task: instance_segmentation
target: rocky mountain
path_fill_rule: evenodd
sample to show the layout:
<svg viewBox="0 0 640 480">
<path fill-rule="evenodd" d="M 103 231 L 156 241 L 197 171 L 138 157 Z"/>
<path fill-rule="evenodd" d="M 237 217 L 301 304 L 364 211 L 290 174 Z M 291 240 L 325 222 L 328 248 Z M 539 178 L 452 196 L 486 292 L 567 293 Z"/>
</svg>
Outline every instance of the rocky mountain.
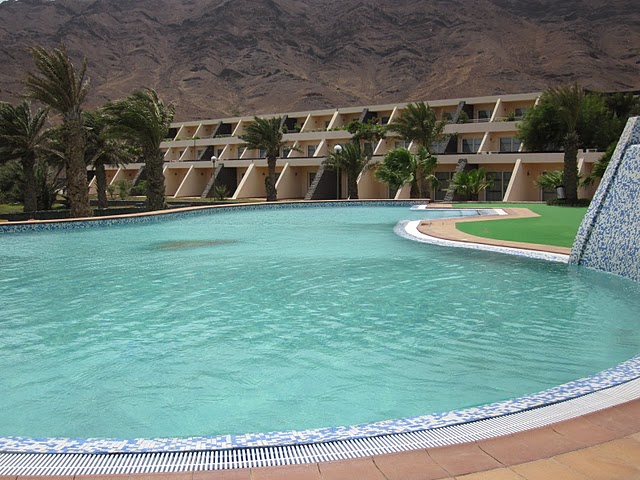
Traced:
<svg viewBox="0 0 640 480">
<path fill-rule="evenodd" d="M 640 13 L 635 2 L 624 0 L 400 0 L 385 2 L 378 0 L 8 0 L 0 3 L 0 100 L 14 100 L 21 92 L 24 73 L 34 67 L 26 49 L 31 45 L 65 46 L 75 60 L 87 56 L 92 87 L 89 105 L 96 106 L 143 86 L 155 87 L 165 99 L 177 104 L 177 119 L 209 118 L 218 116 L 275 112 L 543 90 L 548 86 L 576 81 L 593 90 L 640 90 Z"/>
</svg>

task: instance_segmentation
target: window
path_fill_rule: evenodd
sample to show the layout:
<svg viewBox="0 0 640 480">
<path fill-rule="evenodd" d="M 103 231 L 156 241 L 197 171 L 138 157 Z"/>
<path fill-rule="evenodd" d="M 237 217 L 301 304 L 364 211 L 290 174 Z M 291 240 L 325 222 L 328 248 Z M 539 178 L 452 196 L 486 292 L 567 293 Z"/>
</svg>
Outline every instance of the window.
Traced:
<svg viewBox="0 0 640 480">
<path fill-rule="evenodd" d="M 383 116 L 381 119 L 381 125 L 385 125 L 389 123 L 390 117 L 388 116 Z"/>
<path fill-rule="evenodd" d="M 506 192 L 512 173 L 511 171 L 503 171 L 501 172 L 488 172 L 487 175 L 488 178 L 492 178 L 494 182 L 492 186 L 486 189 L 485 194 L 485 201 L 502 201 Z"/>
<path fill-rule="evenodd" d="M 478 110 L 478 121 L 481 122 L 488 122 L 491 118 L 493 111 L 489 109 L 490 110 Z"/>
<path fill-rule="evenodd" d="M 221 157 L 224 150 L 224 148 L 218 148 L 217 151 L 217 155 L 215 155 L 219 158 Z"/>
<path fill-rule="evenodd" d="M 307 148 L 307 157 L 313 157 L 316 151 L 317 147 L 317 145 L 309 145 Z"/>
<path fill-rule="evenodd" d="M 395 148 L 402 148 L 409 149 L 411 142 L 409 141 L 402 140 L 400 141 L 396 141 L 395 144 Z"/>
<path fill-rule="evenodd" d="M 430 147 L 430 153 L 433 154 L 441 154 L 445 152 L 446 147 L 448 143 L 448 140 L 442 140 L 444 141 L 436 142 L 432 143 Z"/>
<path fill-rule="evenodd" d="M 522 107 L 520 108 L 515 108 L 514 112 L 515 118 L 515 119 L 520 120 L 523 118 L 528 110 L 528 108 Z"/>
<path fill-rule="evenodd" d="M 308 185 L 307 189 L 310 188 L 313 183 L 314 180 L 317 172 L 309 172 L 308 175 Z"/>
<path fill-rule="evenodd" d="M 291 147 L 287 146 L 284 146 L 282 149 L 282 158 L 288 158 L 288 156 L 291 151 Z"/>
<path fill-rule="evenodd" d="M 259 158 L 266 158 L 267 154 L 267 150 L 265 149 L 260 149 L 259 152 Z"/>
<path fill-rule="evenodd" d="M 481 138 L 463 138 L 462 141 L 462 147 L 463 153 L 477 153 L 480 147 L 482 140 Z"/>
<path fill-rule="evenodd" d="M 518 138 L 514 137 L 500 137 L 500 152 L 516 152 L 519 150 L 521 142 Z"/>
<path fill-rule="evenodd" d="M 450 123 L 452 123 L 454 114 L 451 112 L 444 112 L 442 116 L 442 118 L 445 122 Z"/>
</svg>

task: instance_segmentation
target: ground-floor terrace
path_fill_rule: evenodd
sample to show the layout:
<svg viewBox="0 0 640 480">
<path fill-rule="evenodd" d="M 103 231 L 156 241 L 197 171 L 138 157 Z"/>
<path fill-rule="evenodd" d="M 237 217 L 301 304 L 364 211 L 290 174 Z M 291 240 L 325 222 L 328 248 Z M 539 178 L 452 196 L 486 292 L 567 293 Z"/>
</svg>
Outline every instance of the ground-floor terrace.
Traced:
<svg viewBox="0 0 640 480">
<path fill-rule="evenodd" d="M 562 152 L 544 153 L 517 153 L 484 153 L 457 155 L 439 155 L 435 174 L 439 181 L 439 187 L 431 196 L 435 201 L 444 199 L 450 181 L 457 169 L 468 169 L 484 168 L 493 179 L 493 185 L 479 196 L 479 201 L 543 201 L 555 196 L 556 191 L 542 191 L 533 182 L 544 172 L 563 169 L 563 156 Z M 224 186 L 226 197 L 234 199 L 259 198 L 265 195 L 264 179 L 268 173 L 267 162 L 265 158 L 217 160 L 214 156 L 214 161 L 173 161 L 165 163 L 164 168 L 166 195 L 173 198 L 196 197 L 214 197 L 214 191 Z M 345 173 L 324 169 L 323 158 L 308 157 L 278 159 L 276 166 L 278 199 L 296 199 L 319 200 L 347 198 L 347 185 Z M 410 197 L 410 188 L 408 184 L 396 191 L 375 179 L 375 165 L 382 160 L 382 156 L 374 156 L 370 167 L 359 174 L 358 182 L 359 198 L 364 199 L 405 199 Z M 135 186 L 144 180 L 144 163 L 133 163 L 128 165 L 107 167 L 107 184 L 116 185 L 123 180 Z M 590 174 L 594 163 L 603 153 L 588 151 L 580 151 L 578 157 L 579 174 L 584 178 Z M 580 197 L 591 198 L 596 186 L 579 190 Z M 96 185 L 94 177 L 89 184 L 94 194 Z"/>
</svg>

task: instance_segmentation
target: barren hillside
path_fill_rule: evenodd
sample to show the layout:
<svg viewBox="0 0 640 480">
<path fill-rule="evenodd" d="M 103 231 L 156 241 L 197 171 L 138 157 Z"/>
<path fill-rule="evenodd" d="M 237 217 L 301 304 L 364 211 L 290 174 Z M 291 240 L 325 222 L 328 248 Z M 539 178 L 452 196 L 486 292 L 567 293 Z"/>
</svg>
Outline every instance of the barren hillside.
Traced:
<svg viewBox="0 0 640 480">
<path fill-rule="evenodd" d="M 177 105 L 177 119 L 204 118 L 223 115 L 260 113 L 488 94 L 526 92 L 576 80 L 589 88 L 604 90 L 640 90 L 640 13 L 632 1 L 568 0 L 562 2 L 547 0 L 397 0 L 391 3 L 372 0 L 8 0 L 0 4 L 0 100 L 11 100 L 22 91 L 21 81 L 32 64 L 26 48 L 38 44 L 53 46 L 65 44 L 74 59 L 88 58 L 92 85 L 91 106 L 128 94 L 134 87 L 151 86 Z"/>
</svg>

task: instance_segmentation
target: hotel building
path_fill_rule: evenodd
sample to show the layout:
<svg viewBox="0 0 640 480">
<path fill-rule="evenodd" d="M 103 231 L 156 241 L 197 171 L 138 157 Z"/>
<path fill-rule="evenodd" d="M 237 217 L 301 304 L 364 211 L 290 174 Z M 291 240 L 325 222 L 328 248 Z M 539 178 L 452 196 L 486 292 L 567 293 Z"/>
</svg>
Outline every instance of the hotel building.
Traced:
<svg viewBox="0 0 640 480">
<path fill-rule="evenodd" d="M 517 136 L 517 126 L 527 110 L 539 100 L 540 92 L 534 93 L 440 100 L 432 100 L 427 102 L 447 124 L 444 131 L 448 139 L 434 146 L 432 152 L 438 156 L 436 175 L 441 183 L 434 200 L 443 200 L 448 184 L 457 168 L 484 168 L 494 180 L 493 186 L 481 195 L 479 200 L 496 201 L 540 201 L 555 196 L 555 192 L 542 191 L 534 185 L 534 180 L 544 171 L 563 170 L 563 152 L 525 152 Z M 164 171 L 167 197 L 211 197 L 213 185 L 225 185 L 230 199 L 265 197 L 264 177 L 268 174 L 265 152 L 246 148 L 240 137 L 255 117 L 248 116 L 173 123 L 167 139 L 161 145 L 165 160 Z M 400 116 L 407 103 L 378 105 L 262 115 L 266 117 L 281 117 L 286 131 L 283 139 L 287 143 L 276 163 L 278 199 L 346 199 L 346 177 L 324 168 L 323 160 L 335 146 L 350 141 L 351 135 L 345 128 L 352 120 L 367 121 L 375 120 L 382 124 L 393 122 Z M 409 186 L 394 192 L 376 180 L 372 169 L 366 169 L 358 179 L 359 197 L 363 199 L 409 198 Z M 107 167 L 108 184 L 125 179 L 137 184 L 144 176 L 143 164 L 134 163 L 120 167 Z M 373 146 L 373 165 L 381 161 L 385 153 L 397 147 L 406 147 L 415 152 L 415 145 L 404 141 L 392 131 L 386 137 Z M 583 177 L 589 174 L 594 163 L 603 153 L 581 149 L 578 153 L 578 171 Z M 594 189 L 580 189 L 580 197 L 590 197 Z M 95 191 L 95 179 L 90 183 Z"/>
</svg>

